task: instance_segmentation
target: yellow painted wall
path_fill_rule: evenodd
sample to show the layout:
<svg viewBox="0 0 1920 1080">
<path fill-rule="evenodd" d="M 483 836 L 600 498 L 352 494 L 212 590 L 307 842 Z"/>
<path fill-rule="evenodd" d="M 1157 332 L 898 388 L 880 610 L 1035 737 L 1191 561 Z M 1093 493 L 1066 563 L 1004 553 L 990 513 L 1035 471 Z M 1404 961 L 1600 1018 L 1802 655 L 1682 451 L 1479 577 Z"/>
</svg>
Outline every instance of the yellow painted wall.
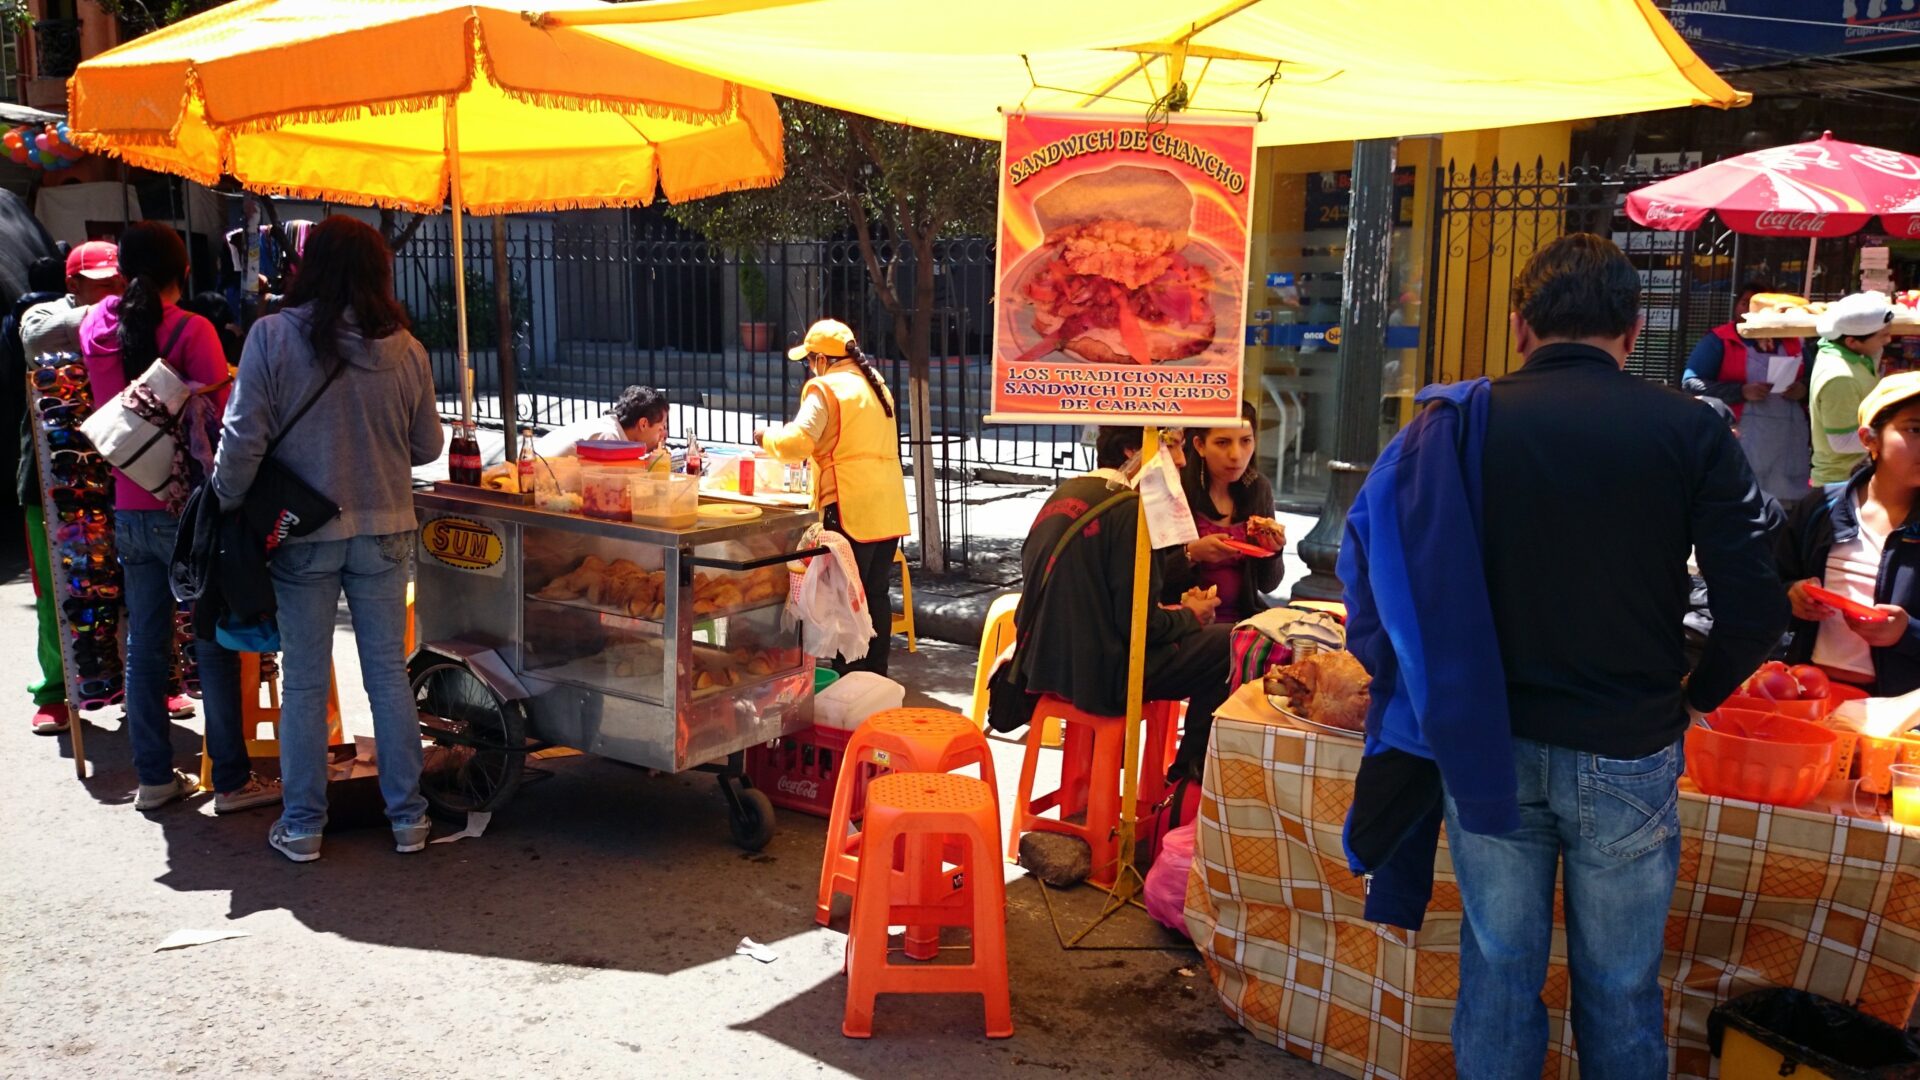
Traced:
<svg viewBox="0 0 1920 1080">
<path fill-rule="evenodd" d="M 1434 343 L 1432 380 L 1448 382 L 1507 372 L 1520 363 L 1507 337 L 1507 298 L 1514 275 L 1538 247 L 1560 236 L 1561 218 L 1549 208 L 1541 213 L 1525 206 L 1506 213 L 1453 213 L 1444 216 L 1444 230 L 1431 237 L 1440 254 L 1434 281 L 1428 282 L 1427 332 Z M 1474 167 L 1484 184 L 1497 159 L 1500 177 L 1511 182 L 1516 164 L 1526 180 L 1541 162 L 1550 174 L 1567 160 L 1573 126 L 1570 122 L 1446 135 L 1441 141 L 1439 164 L 1444 169 L 1449 160 L 1462 178 Z M 1492 208 L 1492 192 L 1476 199 L 1475 207 Z"/>
</svg>

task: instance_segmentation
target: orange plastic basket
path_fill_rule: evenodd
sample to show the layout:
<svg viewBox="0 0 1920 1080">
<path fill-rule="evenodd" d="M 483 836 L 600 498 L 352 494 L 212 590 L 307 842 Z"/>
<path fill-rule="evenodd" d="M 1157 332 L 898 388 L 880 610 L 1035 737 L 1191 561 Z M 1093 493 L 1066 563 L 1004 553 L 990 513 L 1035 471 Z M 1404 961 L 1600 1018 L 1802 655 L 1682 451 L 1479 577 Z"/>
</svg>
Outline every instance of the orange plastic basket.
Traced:
<svg viewBox="0 0 1920 1080">
<path fill-rule="evenodd" d="M 1814 724 L 1775 713 L 1722 708 L 1709 716 L 1712 729 L 1693 727 L 1686 732 L 1685 749 L 1687 773 L 1705 794 L 1797 808 L 1811 800 L 1831 778 L 1836 751 L 1837 733 Z"/>
</svg>

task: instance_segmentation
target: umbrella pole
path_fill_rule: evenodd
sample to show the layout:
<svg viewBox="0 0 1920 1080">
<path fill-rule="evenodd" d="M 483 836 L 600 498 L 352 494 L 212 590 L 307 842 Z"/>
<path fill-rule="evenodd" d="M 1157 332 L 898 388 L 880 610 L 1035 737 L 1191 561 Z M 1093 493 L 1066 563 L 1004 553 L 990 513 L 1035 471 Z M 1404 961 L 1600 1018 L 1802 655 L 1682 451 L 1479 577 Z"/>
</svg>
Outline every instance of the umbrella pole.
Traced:
<svg viewBox="0 0 1920 1080">
<path fill-rule="evenodd" d="M 451 226 L 455 268 L 456 320 L 457 347 L 461 385 L 462 423 L 469 426 L 473 421 L 474 407 L 474 391 L 468 339 L 463 220 L 463 195 L 457 124 L 457 103 L 450 98 L 444 112 L 445 138 L 450 175 Z"/>
<path fill-rule="evenodd" d="M 1818 237 L 1810 237 L 1806 260 L 1803 285 L 1803 294 L 1810 302 L 1813 298 L 1812 292 L 1814 283 L 1815 261 L 1817 251 Z"/>
</svg>

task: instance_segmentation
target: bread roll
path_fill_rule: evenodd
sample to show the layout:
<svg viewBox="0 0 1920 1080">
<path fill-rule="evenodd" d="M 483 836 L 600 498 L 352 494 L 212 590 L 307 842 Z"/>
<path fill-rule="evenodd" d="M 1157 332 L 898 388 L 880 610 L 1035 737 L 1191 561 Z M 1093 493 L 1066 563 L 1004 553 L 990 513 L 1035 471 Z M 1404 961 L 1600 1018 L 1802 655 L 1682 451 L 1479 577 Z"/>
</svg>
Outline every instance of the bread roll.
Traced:
<svg viewBox="0 0 1920 1080">
<path fill-rule="evenodd" d="M 1044 232 L 1050 234 L 1061 228 L 1106 220 L 1128 222 L 1176 234 L 1175 249 L 1184 245 L 1193 220 L 1193 197 L 1187 186 L 1166 169 L 1122 164 L 1099 172 L 1077 174 L 1062 181 L 1034 200 L 1035 213 Z"/>
</svg>

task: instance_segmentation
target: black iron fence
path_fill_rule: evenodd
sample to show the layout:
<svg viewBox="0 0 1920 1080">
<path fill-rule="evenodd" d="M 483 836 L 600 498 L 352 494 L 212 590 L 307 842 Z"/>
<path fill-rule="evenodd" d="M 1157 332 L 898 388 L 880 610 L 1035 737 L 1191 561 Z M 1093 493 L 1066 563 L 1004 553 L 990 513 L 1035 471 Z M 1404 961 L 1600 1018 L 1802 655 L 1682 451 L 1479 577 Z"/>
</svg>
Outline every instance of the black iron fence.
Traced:
<svg viewBox="0 0 1920 1080">
<path fill-rule="evenodd" d="M 785 355 L 813 320 L 830 316 L 850 323 L 900 399 L 902 457 L 912 465 L 916 443 L 925 443 L 941 489 L 940 509 L 949 562 L 966 563 L 970 550 L 965 501 L 958 489 L 974 479 L 1002 474 L 1046 481 L 1087 466 L 1077 428 L 987 426 L 994 247 L 982 238 L 956 238 L 936 244 L 932 294 L 915 295 L 915 254 L 905 243 L 882 242 L 871 254 L 906 318 L 923 306 L 931 311 L 932 345 L 926 388 L 927 431 L 916 430 L 902 324 L 875 285 L 866 254 L 854 239 L 773 243 L 737 250 L 710 243 L 650 214 L 607 211 L 513 217 L 506 226 L 512 335 L 508 351 L 518 384 L 513 407 L 503 407 L 499 391 L 500 324 L 490 225 L 484 220 L 470 222 L 465 242 L 469 343 L 477 380 L 476 413 L 485 422 L 556 426 L 600 412 L 628 384 L 663 387 L 676 406 L 676 431 L 712 443 L 746 444 L 756 429 L 793 414 L 806 372 Z M 442 221 L 423 227 L 397 258 L 395 284 L 431 354 L 447 412 L 457 411 L 456 311 L 451 241 Z"/>
<path fill-rule="evenodd" d="M 1496 162 L 1487 169 L 1449 165 L 1434 188 L 1434 242 L 1429 257 L 1431 323 L 1426 342 L 1426 375 L 1429 382 L 1501 374 L 1516 363 L 1507 319 L 1511 281 L 1534 250 L 1567 232 L 1588 231 L 1611 237 L 1641 271 L 1646 327 L 1628 363 L 1629 370 L 1648 378 L 1678 384 L 1691 345 L 1733 316 L 1732 303 L 1743 283 L 1755 279 L 1781 291 L 1802 292 L 1809 250 L 1806 240 L 1741 236 L 1727 231 L 1713 217 L 1699 230 L 1668 232 L 1640 228 L 1625 215 L 1624 202 L 1627 193 L 1676 173 L 1680 168 L 1600 165 L 1553 166 L 1537 158 L 1531 167 Z M 1823 298 L 1853 291 L 1849 282 L 1863 235 L 1820 242 L 1812 290 Z"/>
</svg>

